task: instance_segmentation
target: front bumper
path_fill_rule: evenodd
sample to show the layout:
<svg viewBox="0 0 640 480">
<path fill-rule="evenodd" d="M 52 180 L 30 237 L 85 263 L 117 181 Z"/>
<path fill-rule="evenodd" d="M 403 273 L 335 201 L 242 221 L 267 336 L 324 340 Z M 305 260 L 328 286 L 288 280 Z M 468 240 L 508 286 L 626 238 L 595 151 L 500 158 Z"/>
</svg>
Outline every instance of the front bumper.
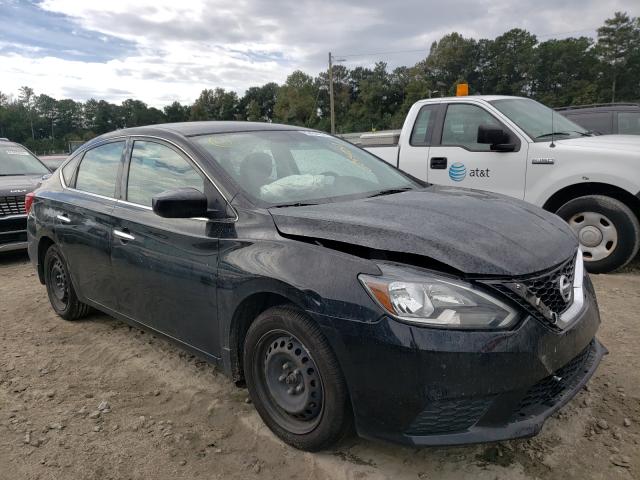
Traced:
<svg viewBox="0 0 640 480">
<path fill-rule="evenodd" d="M 26 249 L 27 247 L 27 234 L 26 230 L 27 226 L 27 215 L 11 215 L 9 216 L 0 217 L 0 253 L 10 251 Z"/>
<path fill-rule="evenodd" d="M 499 332 L 470 332 L 414 327 L 386 317 L 372 325 L 325 317 L 318 319 L 335 351 L 344 372 L 351 397 L 357 431 L 362 437 L 375 438 L 411 445 L 450 445 L 493 441 L 534 435 L 539 432 L 545 420 L 573 397 L 593 374 L 606 350 L 595 337 L 600 321 L 592 285 L 587 281 L 585 306 L 566 330 L 554 331 L 533 317 L 526 317 L 515 330 Z"/>
</svg>

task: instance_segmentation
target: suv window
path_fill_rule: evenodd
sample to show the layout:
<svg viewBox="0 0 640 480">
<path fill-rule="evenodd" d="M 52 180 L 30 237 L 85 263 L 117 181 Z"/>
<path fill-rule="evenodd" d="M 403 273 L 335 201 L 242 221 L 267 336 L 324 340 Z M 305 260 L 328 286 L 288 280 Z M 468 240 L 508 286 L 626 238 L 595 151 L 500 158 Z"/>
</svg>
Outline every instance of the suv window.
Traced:
<svg viewBox="0 0 640 480">
<path fill-rule="evenodd" d="M 118 172 L 125 141 L 118 141 L 99 146 L 85 152 L 78 171 L 75 188 L 78 190 L 110 197 L 114 197 Z"/>
<path fill-rule="evenodd" d="M 490 145 L 477 143 L 477 134 L 479 125 L 484 125 L 502 128 L 501 124 L 490 114 L 483 109 L 477 106 L 469 104 L 450 104 L 447 109 L 443 127 L 442 138 L 441 144 L 444 146 L 459 146 L 464 147 L 470 150 L 481 151 L 490 151 Z"/>
<path fill-rule="evenodd" d="M 420 109 L 414 125 L 410 139 L 410 144 L 413 146 L 425 146 L 431 144 L 431 138 L 436 115 L 439 107 L 439 105 L 425 105 Z"/>
<path fill-rule="evenodd" d="M 618 112 L 618 134 L 640 134 L 640 112 L 636 111 L 631 112 Z"/>
<path fill-rule="evenodd" d="M 613 133 L 613 116 L 612 112 L 578 112 L 574 113 L 567 113 L 565 116 L 582 127 L 590 131 L 602 134 L 609 134 Z"/>
<path fill-rule="evenodd" d="M 204 182 L 203 178 L 184 157 L 170 147 L 155 142 L 145 141 L 134 141 L 129 170 L 127 192 L 127 201 L 146 206 L 152 206 L 152 197 L 169 189 L 185 188 L 189 187 L 194 188 L 204 193 Z"/>
</svg>

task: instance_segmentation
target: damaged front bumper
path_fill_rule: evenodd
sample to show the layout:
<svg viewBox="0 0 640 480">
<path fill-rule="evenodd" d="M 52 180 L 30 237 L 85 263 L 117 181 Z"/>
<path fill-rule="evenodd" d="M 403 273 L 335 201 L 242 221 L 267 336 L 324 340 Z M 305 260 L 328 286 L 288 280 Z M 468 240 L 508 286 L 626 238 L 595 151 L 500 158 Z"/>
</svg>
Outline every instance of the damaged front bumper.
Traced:
<svg viewBox="0 0 640 480">
<path fill-rule="evenodd" d="M 448 445 L 484 442 L 531 436 L 539 432 L 545 420 L 575 396 L 593 374 L 606 351 L 595 337 L 600 320 L 592 285 L 587 282 L 584 307 L 567 329 L 560 331 L 529 315 L 512 331 L 460 331 L 425 328 L 408 325 L 385 316 L 373 325 L 327 317 L 317 319 L 336 352 L 346 378 L 351 397 L 357 431 L 361 436 L 412 445 Z"/>
</svg>

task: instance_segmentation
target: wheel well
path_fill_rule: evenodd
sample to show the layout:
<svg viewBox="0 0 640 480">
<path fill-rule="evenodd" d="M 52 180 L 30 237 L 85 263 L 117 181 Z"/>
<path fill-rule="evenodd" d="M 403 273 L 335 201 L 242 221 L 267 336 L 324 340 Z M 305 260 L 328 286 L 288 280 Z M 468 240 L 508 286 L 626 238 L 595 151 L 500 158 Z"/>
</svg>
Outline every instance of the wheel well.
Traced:
<svg viewBox="0 0 640 480">
<path fill-rule="evenodd" d="M 248 329 L 255 319 L 263 312 L 272 307 L 281 305 L 294 304 L 291 300 L 281 295 L 269 292 L 254 294 L 244 299 L 236 309 L 232 319 L 229 344 L 231 352 L 231 376 L 236 382 L 240 382 L 244 381 L 243 356 L 244 342 Z"/>
<path fill-rule="evenodd" d="M 640 198 L 637 197 L 623 189 L 609 184 L 593 182 L 588 183 L 582 183 L 569 186 L 562 189 L 557 192 L 547 200 L 543 207 L 544 209 L 555 213 L 559 208 L 567 202 L 575 198 L 588 195 L 602 195 L 617 199 L 627 205 L 640 220 Z"/>
<path fill-rule="evenodd" d="M 37 254 L 37 270 L 40 283 L 43 284 L 45 283 L 44 278 L 44 257 L 49 247 L 55 243 L 50 237 L 44 236 L 39 240 Z"/>
</svg>

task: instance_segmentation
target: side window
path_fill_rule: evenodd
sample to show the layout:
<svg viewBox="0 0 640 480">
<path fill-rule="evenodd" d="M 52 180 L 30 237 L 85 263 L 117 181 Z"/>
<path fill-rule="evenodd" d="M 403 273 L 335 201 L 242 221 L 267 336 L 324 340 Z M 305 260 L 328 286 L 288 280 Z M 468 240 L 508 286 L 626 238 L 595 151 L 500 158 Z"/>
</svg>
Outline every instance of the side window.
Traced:
<svg viewBox="0 0 640 480">
<path fill-rule="evenodd" d="M 127 201 L 146 206 L 152 206 L 152 200 L 153 196 L 170 189 L 192 187 L 204 193 L 204 180 L 196 170 L 189 164 L 184 157 L 169 147 L 158 143 L 147 141 L 134 141 L 129 170 L 127 192 Z"/>
<path fill-rule="evenodd" d="M 415 122 L 410 139 L 410 145 L 415 146 L 428 146 L 431 142 L 431 138 L 439 105 L 425 105 L 420 109 Z"/>
<path fill-rule="evenodd" d="M 568 118 L 579 125 L 588 130 L 603 134 L 609 134 L 613 133 L 613 116 L 612 112 L 593 112 L 589 113 L 576 113 L 571 115 L 567 115 Z"/>
<path fill-rule="evenodd" d="M 477 143 L 477 134 L 479 125 L 484 125 L 494 127 L 502 127 L 500 123 L 490 114 L 480 107 L 469 104 L 450 104 L 447 109 L 443 127 L 442 138 L 441 145 L 458 146 L 465 147 L 471 150 L 480 151 L 490 151 L 490 145 Z"/>
<path fill-rule="evenodd" d="M 634 111 L 636 112 L 618 112 L 618 134 L 640 134 L 640 112 Z"/>
<path fill-rule="evenodd" d="M 78 171 L 75 188 L 87 192 L 101 195 L 109 197 L 114 197 L 115 193 L 117 177 L 123 149 L 125 142 L 121 141 L 102 145 L 85 152 Z"/>
</svg>

